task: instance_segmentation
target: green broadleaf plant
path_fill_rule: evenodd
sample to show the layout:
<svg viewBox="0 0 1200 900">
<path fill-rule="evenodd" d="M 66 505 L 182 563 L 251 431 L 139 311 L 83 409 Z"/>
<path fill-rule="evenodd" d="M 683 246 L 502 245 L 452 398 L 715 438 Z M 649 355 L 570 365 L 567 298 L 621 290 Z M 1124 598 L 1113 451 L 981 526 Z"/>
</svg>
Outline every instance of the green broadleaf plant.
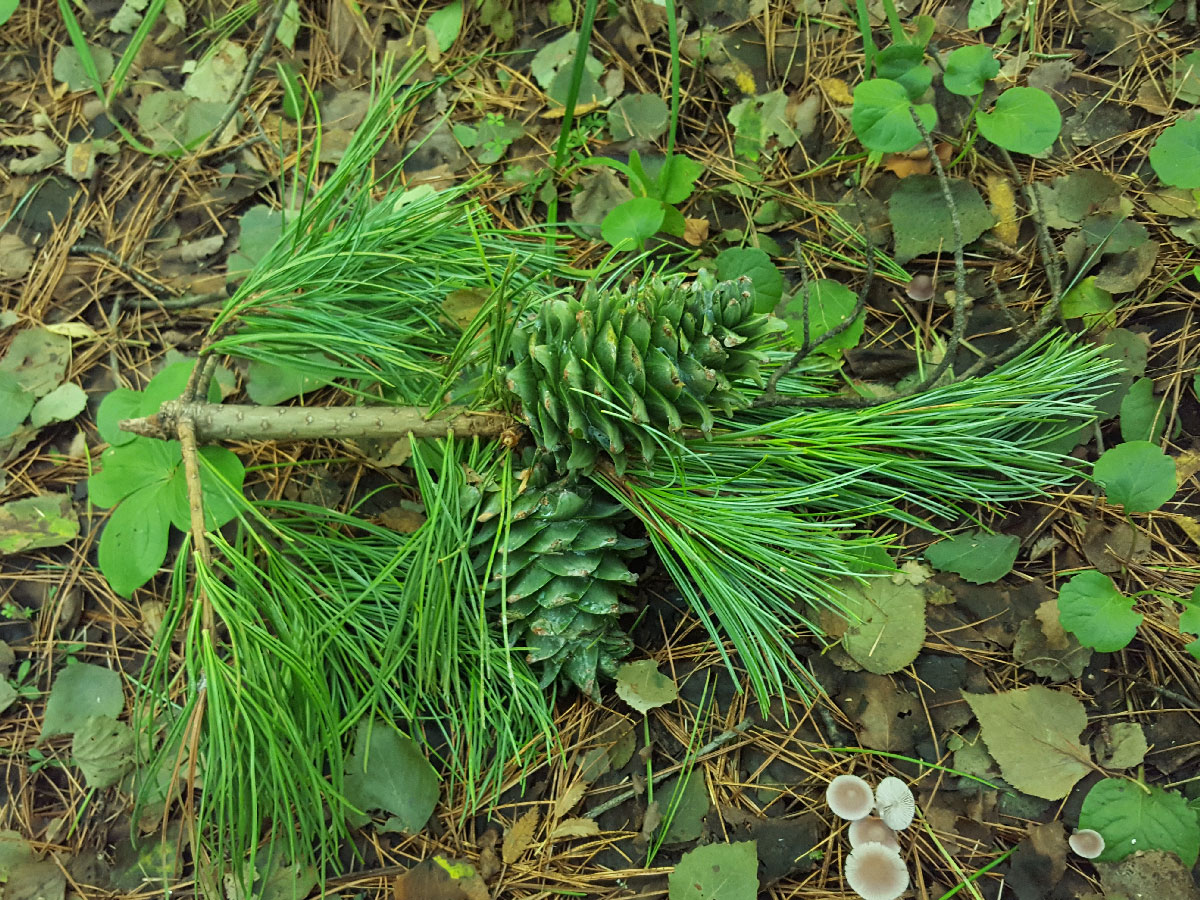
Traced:
<svg viewBox="0 0 1200 900">
<path fill-rule="evenodd" d="M 193 365 L 189 360 L 168 366 L 140 392 L 119 388 L 105 397 L 97 414 L 98 431 L 111 445 L 100 457 L 100 470 L 88 480 L 89 497 L 96 507 L 115 507 L 107 522 L 98 547 L 98 564 L 113 590 L 124 597 L 148 581 L 165 561 L 171 524 L 185 533 L 190 527 L 190 510 L 180 444 L 176 441 L 157 441 L 118 430 L 119 419 L 155 414 L 163 402 L 182 394 Z M 245 470 L 235 454 L 225 448 L 207 447 L 199 450 L 206 529 L 220 528 L 237 514 L 227 490 L 241 491 Z M 219 400 L 219 389 L 214 383 L 209 400 Z"/>
<path fill-rule="evenodd" d="M 1057 603 L 1062 627 L 1076 636 L 1080 643 L 1101 652 L 1114 652 L 1127 646 L 1135 635 L 1144 617 L 1132 610 L 1135 600 L 1122 594 L 1109 576 L 1095 570 L 1083 572 L 1071 578 L 1060 591 Z"/>
<path fill-rule="evenodd" d="M 936 543 L 927 549 L 925 555 L 935 569 L 956 573 L 971 583 L 982 584 L 994 582 L 1011 571 L 1019 549 L 1020 542 L 1017 536 L 972 532 L 954 536 Z"/>
<path fill-rule="evenodd" d="M 685 222 L 677 207 L 691 195 L 696 181 L 704 167 L 698 162 L 682 155 L 672 154 L 665 157 L 657 168 L 645 165 L 637 151 L 632 150 L 628 166 L 611 159 L 587 161 L 607 165 L 625 174 L 634 197 L 618 205 L 607 214 L 601 225 L 602 237 L 615 247 L 626 249 L 641 249 L 648 238 L 660 231 L 682 237 Z"/>
<path fill-rule="evenodd" d="M 1173 187 L 1188 189 L 1200 188 L 1200 119 L 1181 119 L 1161 133 L 1150 150 L 1149 157 L 1152 169 L 1164 183 Z"/>
<path fill-rule="evenodd" d="M 1200 849 L 1200 825 L 1195 812 L 1180 793 L 1124 779 L 1108 778 L 1095 784 L 1084 799 L 1079 818 L 1080 828 L 1096 830 L 1104 837 L 1105 847 L 1096 860 L 1115 863 L 1138 851 L 1160 850 L 1176 854 L 1188 869 L 1195 865 Z"/>
<path fill-rule="evenodd" d="M 1147 441 L 1129 441 L 1108 450 L 1096 461 L 1093 472 L 1095 480 L 1105 488 L 1109 501 L 1123 506 L 1128 513 L 1149 512 L 1158 509 L 1174 495 L 1177 489 L 1175 463 L 1158 446 Z"/>
</svg>

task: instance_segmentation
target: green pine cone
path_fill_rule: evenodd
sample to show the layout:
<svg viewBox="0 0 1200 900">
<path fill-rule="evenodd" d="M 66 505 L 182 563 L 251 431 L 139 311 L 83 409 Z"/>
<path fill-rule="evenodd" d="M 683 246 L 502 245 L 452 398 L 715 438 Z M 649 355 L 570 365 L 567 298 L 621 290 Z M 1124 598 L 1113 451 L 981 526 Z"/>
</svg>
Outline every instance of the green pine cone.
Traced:
<svg viewBox="0 0 1200 900">
<path fill-rule="evenodd" d="M 630 516 L 619 503 L 606 499 L 591 483 L 570 476 L 545 485 L 546 468 L 538 465 L 524 492 L 512 502 L 506 542 L 491 555 L 501 523 L 497 501 L 487 505 L 472 541 L 476 569 L 482 579 L 487 574 L 486 604 L 494 610 L 505 608 L 510 646 L 528 648 L 528 659 L 545 688 L 560 678 L 596 698 L 599 673 L 613 678 L 619 660 L 631 651 L 633 644 L 618 622 L 620 615 L 633 609 L 621 601 L 627 589 L 638 581 L 626 561 L 645 552 L 647 540 L 625 536 L 620 527 Z"/>
<path fill-rule="evenodd" d="M 507 387 L 521 402 L 521 413 L 541 448 L 556 454 L 560 467 L 570 472 L 589 471 L 603 452 L 611 457 L 618 472 L 624 471 L 629 453 L 651 460 L 661 432 L 677 433 L 686 427 L 697 427 L 707 434 L 712 429 L 714 408 L 728 414 L 749 402 L 737 385 L 747 381 L 761 386 L 759 367 L 771 328 L 766 316 L 755 313 L 749 279 L 721 282 L 702 270 L 695 282 L 655 279 L 627 290 L 600 292 L 590 285 L 581 299 L 548 300 L 533 319 L 516 327 L 512 341 L 513 364 L 506 373 Z"/>
</svg>

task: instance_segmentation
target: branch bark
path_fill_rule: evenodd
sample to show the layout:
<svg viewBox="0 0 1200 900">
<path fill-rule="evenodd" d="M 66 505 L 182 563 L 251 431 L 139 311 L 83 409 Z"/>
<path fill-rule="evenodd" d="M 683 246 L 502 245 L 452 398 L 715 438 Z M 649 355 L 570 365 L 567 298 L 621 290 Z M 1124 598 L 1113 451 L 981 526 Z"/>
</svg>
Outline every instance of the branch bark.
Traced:
<svg viewBox="0 0 1200 900">
<path fill-rule="evenodd" d="M 499 438 L 520 424 L 512 417 L 502 413 L 470 412 L 454 406 L 432 414 L 426 409 L 414 407 L 277 407 L 176 401 L 167 401 L 156 415 L 120 421 L 120 429 L 142 436 L 165 440 L 178 439 L 180 422 L 190 422 L 198 445 L 237 440 L 299 441 L 326 438 L 352 439 L 361 438 L 443 437 L 449 434 L 459 437 Z"/>
</svg>

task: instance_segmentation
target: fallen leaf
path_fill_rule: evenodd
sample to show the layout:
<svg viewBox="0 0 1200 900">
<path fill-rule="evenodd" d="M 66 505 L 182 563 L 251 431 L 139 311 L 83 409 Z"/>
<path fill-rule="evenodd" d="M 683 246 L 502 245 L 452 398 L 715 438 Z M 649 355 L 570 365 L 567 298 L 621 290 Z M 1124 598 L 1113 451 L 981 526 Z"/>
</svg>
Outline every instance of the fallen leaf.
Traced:
<svg viewBox="0 0 1200 900">
<path fill-rule="evenodd" d="M 1096 752 L 1096 761 L 1102 766 L 1112 769 L 1126 769 L 1141 765 L 1149 748 L 1142 727 L 1136 723 L 1119 722 L 1097 735 L 1093 745 Z"/>
<path fill-rule="evenodd" d="M 843 641 L 847 653 L 867 671 L 881 675 L 895 672 L 912 663 L 917 657 L 925 637 L 925 596 L 922 590 L 910 584 L 897 584 L 889 579 L 871 579 L 867 586 L 847 589 L 846 613 L 849 623 Z"/>
<path fill-rule="evenodd" d="M 692 218 L 684 217 L 685 224 L 683 238 L 685 242 L 692 246 L 701 246 L 708 238 L 711 223 L 705 218 Z"/>
<path fill-rule="evenodd" d="M 50 137 L 40 131 L 29 135 L 8 137 L 0 141 L 0 146 L 25 148 L 37 151 L 34 155 L 23 159 L 14 159 L 9 161 L 8 168 L 14 174 L 20 175 L 33 174 L 47 169 L 62 157 L 62 151 Z"/>
<path fill-rule="evenodd" d="M 573 809 L 578 804 L 585 794 L 587 786 L 583 780 L 577 780 L 566 789 L 554 806 L 554 819 L 560 818 Z"/>
<path fill-rule="evenodd" d="M 755 841 L 727 844 L 711 844 L 700 847 L 685 853 L 669 877 L 669 900 L 754 900 L 758 895 L 758 861 Z"/>
<path fill-rule="evenodd" d="M 1009 247 L 1016 247 L 1019 240 L 1019 223 L 1015 192 L 1010 181 L 1004 175 L 992 174 L 986 178 L 986 189 L 991 211 L 997 221 L 992 230 L 993 235 L 1002 243 Z"/>
<path fill-rule="evenodd" d="M 0 556 L 25 552 L 29 550 L 62 545 L 74 539 L 79 533 L 78 517 L 68 494 L 47 494 L 39 496 L 13 501 L 0 505 Z"/>
<path fill-rule="evenodd" d="M 394 900 L 487 900 L 489 894 L 486 886 L 476 869 L 465 861 L 453 859 L 440 855 L 436 855 L 414 866 L 398 877 L 393 885 Z"/>
<path fill-rule="evenodd" d="M 20 278 L 26 275 L 32 266 L 33 258 L 33 251 L 24 243 L 20 237 L 14 234 L 0 234 L 0 279 L 7 279 Z"/>
<path fill-rule="evenodd" d="M 572 818 L 564 820 L 556 825 L 550 836 L 551 840 L 597 836 L 601 833 L 595 820 L 588 818 Z"/>
<path fill-rule="evenodd" d="M 1200 471 L 1200 451 L 1194 450 L 1185 450 L 1175 457 L 1177 481 L 1180 487 Z"/>
<path fill-rule="evenodd" d="M 536 832 L 540 817 L 539 810 L 535 807 L 530 809 L 513 823 L 505 835 L 502 846 L 501 855 L 504 862 L 511 865 L 517 861 L 523 855 L 530 845 Z"/>
<path fill-rule="evenodd" d="M 677 687 L 671 679 L 659 672 L 657 663 L 653 660 L 644 660 L 636 662 L 623 664 L 617 669 L 617 695 L 636 710 L 644 714 L 651 709 L 660 707 L 674 701 L 678 695 Z"/>
</svg>

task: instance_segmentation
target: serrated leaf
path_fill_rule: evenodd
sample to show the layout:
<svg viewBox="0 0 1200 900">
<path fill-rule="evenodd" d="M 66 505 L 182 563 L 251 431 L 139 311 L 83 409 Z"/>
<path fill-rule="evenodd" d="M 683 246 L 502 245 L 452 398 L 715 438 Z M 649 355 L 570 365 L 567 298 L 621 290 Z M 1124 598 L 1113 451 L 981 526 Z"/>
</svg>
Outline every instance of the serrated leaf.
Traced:
<svg viewBox="0 0 1200 900">
<path fill-rule="evenodd" d="M 1001 94 L 990 112 L 977 114 L 976 121 L 980 134 L 989 141 L 1011 152 L 1037 154 L 1049 149 L 1057 138 L 1062 129 L 1062 117 L 1052 98 L 1046 92 L 1036 88 L 1014 87 Z"/>
<path fill-rule="evenodd" d="M 780 147 L 789 148 L 796 144 L 800 136 L 788 113 L 789 100 L 782 90 L 776 90 L 753 97 L 748 97 L 735 104 L 728 113 L 728 119 L 735 129 L 734 151 L 737 156 L 753 161 L 757 161 L 773 138 Z"/>
<path fill-rule="evenodd" d="M 1151 165 L 1158 177 L 1167 185 L 1192 190 L 1200 187 L 1200 119 L 1181 119 L 1163 131 L 1150 149 L 1149 157 Z"/>
<path fill-rule="evenodd" d="M 117 783 L 134 764 L 135 734 L 129 726 L 109 715 L 96 715 L 88 717 L 74 735 L 72 742 L 72 756 L 84 776 L 87 786 L 92 789 L 104 789 Z"/>
<path fill-rule="evenodd" d="M 902 152 L 921 142 L 922 136 L 913 121 L 910 110 L 915 109 L 926 129 L 931 131 L 937 120 L 935 109 L 929 104 L 913 105 L 904 86 L 898 82 L 886 79 L 870 79 L 859 84 L 854 90 L 854 103 L 851 113 L 851 122 L 854 132 L 866 148 L 881 152 Z"/>
<path fill-rule="evenodd" d="M 1159 508 L 1175 495 L 1177 488 L 1174 462 L 1157 446 L 1147 441 L 1130 441 L 1109 449 L 1096 461 L 1093 473 L 1096 481 L 1104 487 L 1109 501 L 1123 506 L 1126 512 L 1149 512 Z"/>
<path fill-rule="evenodd" d="M 651 659 L 622 664 L 618 669 L 616 676 L 616 690 L 619 697 L 636 710 L 644 714 L 651 709 L 660 707 L 674 701 L 678 695 L 677 687 L 671 679 L 659 672 L 657 663 Z"/>
<path fill-rule="evenodd" d="M 597 836 L 601 833 L 598 823 L 592 818 L 571 818 L 563 820 L 556 825 L 550 836 L 551 840 Z"/>
<path fill-rule="evenodd" d="M 857 296 L 844 285 L 832 279 L 814 279 L 786 303 L 786 318 L 794 343 L 798 346 L 802 345 L 806 338 L 811 342 L 820 340 L 815 351 L 839 357 L 842 350 L 854 348 L 861 339 L 865 326 L 865 310 L 860 314 L 855 322 L 837 335 L 821 340 L 820 337 L 847 320 L 857 305 Z M 805 308 L 807 304 L 808 334 L 804 333 Z"/>
<path fill-rule="evenodd" d="M 540 817 L 538 809 L 535 807 L 530 809 L 514 822 L 505 835 L 501 850 L 502 859 L 507 864 L 511 864 L 520 859 L 531 843 L 536 832 Z"/>
<path fill-rule="evenodd" d="M 999 580 L 1011 571 L 1019 551 L 1020 541 L 1017 536 L 970 532 L 948 538 L 931 545 L 925 552 L 926 559 L 939 571 L 954 572 L 973 584 L 986 584 Z"/>
<path fill-rule="evenodd" d="M 1121 594 L 1109 576 L 1097 571 L 1085 571 L 1074 576 L 1061 588 L 1058 599 L 1059 617 L 1063 628 L 1075 635 L 1080 643 L 1101 652 L 1113 652 L 1127 646 L 1136 634 L 1144 616 L 1132 611 L 1135 601 Z"/>
<path fill-rule="evenodd" d="M 1111 726 L 1102 752 L 1097 752 L 1097 762 L 1105 768 L 1116 769 L 1128 769 L 1142 764 L 1149 748 L 1142 727 L 1136 723 L 1118 722 Z"/>
<path fill-rule="evenodd" d="M 1077 739 L 1087 724 L 1087 716 L 1081 701 L 1070 695 L 1037 685 L 1029 688 L 989 694 L 975 694 L 964 691 L 963 695 L 979 721 L 982 735 L 989 752 L 997 762 L 1005 779 L 1019 791 L 1048 800 L 1058 800 L 1067 796 L 1074 785 L 1092 770 L 1089 752 Z"/>
<path fill-rule="evenodd" d="M 30 550 L 63 545 L 79 535 L 79 521 L 69 495 L 50 493 L 0 504 L 0 556 L 25 552 Z"/>
<path fill-rule="evenodd" d="M 438 775 L 413 740 L 396 732 L 392 725 L 381 722 L 361 722 L 357 730 L 354 751 L 346 761 L 344 787 L 344 794 L 347 801 L 362 811 L 382 810 L 396 817 L 398 826 L 408 833 L 418 833 L 425 825 L 437 804 L 439 789 Z"/>
<path fill-rule="evenodd" d="M 771 313 L 783 295 L 783 276 L 765 251 L 748 246 L 747 248 L 725 248 L 716 258 L 717 277 L 722 281 L 735 280 L 744 275 L 751 279 L 755 310 L 761 313 Z"/>
<path fill-rule="evenodd" d="M 1194 810 L 1190 809 L 1186 799 L 1179 793 L 1122 779 L 1109 778 L 1095 784 L 1084 799 L 1079 817 L 1080 827 L 1097 831 L 1105 839 L 1105 848 L 1096 860 L 1108 862 L 1118 861 L 1138 851 L 1159 850 L 1175 853 L 1187 868 L 1194 866 L 1200 853 L 1200 823 Z"/>
<path fill-rule="evenodd" d="M 59 672 L 54 681 L 44 711 L 40 739 L 78 732 L 92 716 L 118 717 L 125 706 L 120 674 L 110 669 L 87 663 L 69 664 Z"/>
<path fill-rule="evenodd" d="M 917 658 L 925 637 L 925 593 L 909 583 L 896 583 L 888 579 L 872 579 L 867 586 L 845 591 L 845 610 L 848 623 L 843 641 L 847 654 L 867 671 L 877 674 L 891 674 L 910 664 Z"/>
<path fill-rule="evenodd" d="M 991 47 L 985 44 L 958 47 L 947 56 L 943 83 L 946 89 L 952 93 L 964 96 L 975 96 L 982 92 L 987 83 L 999 73 L 1000 65 L 995 58 Z"/>
<path fill-rule="evenodd" d="M 756 841 L 727 844 L 709 844 L 685 853 L 669 877 L 669 900 L 755 900 L 758 896 L 758 862 Z"/>
<path fill-rule="evenodd" d="M 902 180 L 888 201 L 888 212 L 895 238 L 895 255 L 897 262 L 903 263 L 921 254 L 938 252 L 953 253 L 955 237 L 953 222 L 938 179 L 934 176 L 914 175 Z M 957 210 L 964 246 L 976 240 L 995 224 L 995 220 L 978 191 L 973 185 L 960 179 L 949 179 L 950 191 Z"/>
</svg>

